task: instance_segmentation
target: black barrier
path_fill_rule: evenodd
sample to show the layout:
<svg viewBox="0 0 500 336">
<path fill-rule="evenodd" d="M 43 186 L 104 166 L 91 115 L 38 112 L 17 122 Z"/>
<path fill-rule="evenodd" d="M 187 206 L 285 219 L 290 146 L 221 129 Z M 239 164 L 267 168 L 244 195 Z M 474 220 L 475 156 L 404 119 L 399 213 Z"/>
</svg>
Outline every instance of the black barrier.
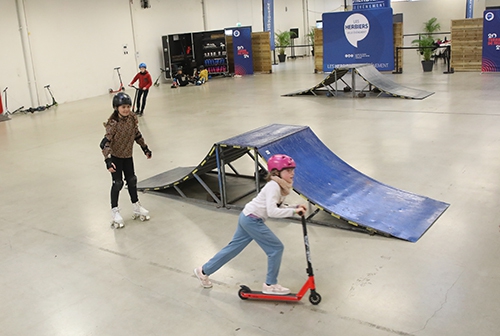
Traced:
<svg viewBox="0 0 500 336">
<path fill-rule="evenodd" d="M 454 73 L 454 69 L 452 68 L 450 64 L 451 56 L 451 46 L 447 45 L 449 46 L 443 46 L 415 47 L 396 47 L 396 60 L 395 71 L 393 71 L 393 74 L 401 74 L 402 72 L 402 67 L 399 66 L 399 50 L 402 49 L 414 49 L 418 50 L 423 49 L 431 49 L 446 48 L 445 54 L 445 58 L 447 63 L 447 71 L 442 72 L 445 74 L 452 74 Z"/>
</svg>

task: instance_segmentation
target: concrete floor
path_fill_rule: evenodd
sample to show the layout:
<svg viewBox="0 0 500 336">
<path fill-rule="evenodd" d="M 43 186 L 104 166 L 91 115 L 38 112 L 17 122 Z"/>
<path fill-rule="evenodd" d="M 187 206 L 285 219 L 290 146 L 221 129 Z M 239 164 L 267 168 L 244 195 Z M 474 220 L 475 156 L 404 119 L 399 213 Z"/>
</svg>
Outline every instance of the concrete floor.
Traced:
<svg viewBox="0 0 500 336">
<path fill-rule="evenodd" d="M 204 86 L 172 90 L 167 83 L 151 90 L 145 115 L 139 125 L 153 153 L 153 160 L 146 160 L 136 145 L 135 155 L 136 172 L 140 180 L 176 167 L 199 164 L 213 143 L 271 123 L 308 125 L 334 153 L 362 172 L 389 185 L 450 203 L 450 207 L 417 243 L 320 226 L 310 225 L 310 241 L 318 291 L 324 300 L 316 307 L 306 300 L 292 304 L 240 300 L 237 295 L 240 283 L 259 289 L 266 273 L 266 256 L 254 242 L 244 252 L 212 276 L 214 288 L 203 290 L 191 269 L 202 264 L 230 240 L 236 225 L 238 212 L 150 194 L 140 194 L 141 203 L 152 213 L 150 222 L 131 221 L 132 210 L 126 191 L 122 190 L 120 204 L 127 226 L 122 230 L 109 229 L 109 178 L 98 146 L 104 131 L 102 123 L 111 113 L 110 95 L 64 104 L 44 112 L 14 115 L 11 121 L 0 122 L 0 335 L 377 335 L 497 335 L 499 327 L 500 235 L 498 225 L 500 194 L 500 147 L 499 76 L 476 73 L 443 74 L 442 63 L 431 73 L 423 74 L 418 64 L 405 61 L 405 73 L 389 77 L 405 85 L 437 92 L 423 101 L 386 98 L 281 97 L 282 94 L 306 88 L 322 80 L 323 74 L 313 74 L 313 60 L 306 57 L 272 67 L 274 73 L 237 78 L 214 79 Z M 297 291 L 305 281 L 305 262 L 300 226 L 291 220 L 269 220 L 268 224 L 286 245 L 279 282 Z M 57 85 L 52 88 L 57 99 Z"/>
</svg>

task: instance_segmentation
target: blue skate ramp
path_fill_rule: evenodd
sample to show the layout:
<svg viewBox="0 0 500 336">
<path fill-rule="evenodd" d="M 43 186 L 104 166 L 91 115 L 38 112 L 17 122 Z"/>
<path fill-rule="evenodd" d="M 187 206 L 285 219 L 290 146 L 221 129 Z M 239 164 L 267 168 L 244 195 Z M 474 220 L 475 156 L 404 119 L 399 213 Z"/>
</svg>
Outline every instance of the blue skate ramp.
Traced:
<svg viewBox="0 0 500 336">
<path fill-rule="evenodd" d="M 220 142 L 225 145 L 257 148 L 259 153 L 267 161 L 273 154 L 286 154 L 294 158 L 297 164 L 294 181 L 294 190 L 318 207 L 336 217 L 346 220 L 352 225 L 364 227 L 375 232 L 382 232 L 406 240 L 413 242 L 417 241 L 448 207 L 449 204 L 395 188 L 379 182 L 361 173 L 346 163 L 325 146 L 309 127 L 274 124 L 248 132 L 239 136 Z"/>
<path fill-rule="evenodd" d="M 179 189 L 182 184 L 194 179 L 200 180 L 200 174 L 212 172 L 247 154 L 256 152 L 267 161 L 273 154 L 286 154 L 292 156 L 297 163 L 294 181 L 294 190 L 320 209 L 354 226 L 363 228 L 371 232 L 382 233 L 413 242 L 417 241 L 442 214 L 448 208 L 449 204 L 423 196 L 404 191 L 379 182 L 361 173 L 346 163 L 325 146 L 309 127 L 303 126 L 271 124 L 216 143 L 198 166 L 192 167 L 180 167 L 139 182 L 138 190 L 153 191 L 171 188 Z M 214 199 L 224 206 L 217 195 L 212 195 Z M 224 180 L 219 177 L 219 185 L 225 184 Z"/>
<path fill-rule="evenodd" d="M 393 81 L 390 77 L 379 72 L 373 64 L 351 64 L 338 68 L 333 71 L 321 82 L 317 85 L 309 89 L 296 91 L 282 96 L 312 95 L 316 96 L 326 92 L 330 93 L 333 96 L 337 96 L 337 91 L 333 85 L 340 80 L 347 85 L 347 83 L 343 81 L 343 77 L 350 72 L 353 72 L 361 77 L 364 81 L 388 96 L 398 97 L 400 98 L 422 100 L 435 93 L 433 92 L 407 87 Z M 352 77 L 351 89 L 356 90 L 356 82 L 355 77 Z"/>
</svg>

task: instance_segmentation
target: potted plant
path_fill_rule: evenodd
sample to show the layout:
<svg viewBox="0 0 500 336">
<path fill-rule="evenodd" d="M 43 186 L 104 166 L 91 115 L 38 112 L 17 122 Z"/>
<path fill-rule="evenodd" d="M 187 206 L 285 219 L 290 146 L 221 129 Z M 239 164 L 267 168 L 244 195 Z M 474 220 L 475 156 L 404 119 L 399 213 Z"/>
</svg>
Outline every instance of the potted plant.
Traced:
<svg viewBox="0 0 500 336">
<path fill-rule="evenodd" d="M 283 31 L 279 31 L 275 33 L 275 39 L 277 44 L 278 52 L 278 57 L 280 62 L 285 62 L 286 59 L 285 48 L 291 45 L 291 39 L 293 32 L 287 31 L 281 32 Z"/>
<path fill-rule="evenodd" d="M 432 71 L 434 62 L 433 63 L 432 56 L 433 52 L 434 42 L 433 38 L 429 36 L 421 36 L 420 39 L 415 40 L 411 43 L 419 47 L 420 54 L 422 55 L 423 59 L 421 62 L 422 64 L 423 71 L 426 72 Z"/>
<path fill-rule="evenodd" d="M 434 49 L 431 47 L 435 47 L 435 43 L 432 34 L 440 30 L 441 29 L 440 25 L 437 21 L 437 18 L 434 17 L 423 23 L 424 29 L 425 34 L 420 35 L 418 39 L 412 41 L 412 44 L 419 47 L 419 53 L 423 56 L 422 65 L 424 72 L 432 71 L 434 61 L 431 60 Z"/>
<path fill-rule="evenodd" d="M 311 45 L 311 53 L 313 57 L 314 55 L 314 47 L 315 33 L 315 29 L 314 27 L 309 31 L 310 32 L 306 35 L 310 45 Z"/>
</svg>

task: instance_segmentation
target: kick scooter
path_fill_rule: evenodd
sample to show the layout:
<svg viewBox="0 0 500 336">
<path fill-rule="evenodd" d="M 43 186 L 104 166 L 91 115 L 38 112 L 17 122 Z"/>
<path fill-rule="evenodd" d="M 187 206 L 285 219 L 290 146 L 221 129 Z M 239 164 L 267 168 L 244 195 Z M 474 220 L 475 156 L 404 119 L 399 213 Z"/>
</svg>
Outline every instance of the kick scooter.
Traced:
<svg viewBox="0 0 500 336">
<path fill-rule="evenodd" d="M 47 104 L 46 107 L 47 109 L 53 106 L 57 106 L 58 104 L 55 99 L 50 89 L 50 85 L 43 86 L 45 87 L 43 88 L 47 89 L 52 99 L 52 103 L 51 104 Z"/>
<path fill-rule="evenodd" d="M 135 93 L 132 105 L 132 112 L 135 113 L 140 116 L 141 115 L 140 113 L 136 113 L 135 109 L 136 107 L 136 102 L 138 95 L 139 88 L 133 85 L 131 87 L 135 89 Z"/>
<path fill-rule="evenodd" d="M 166 73 L 166 70 L 161 68 L 160 69 L 161 71 L 158 77 L 154 83 L 153 85 L 156 87 L 158 87 L 160 85 L 159 80 L 161 76 L 165 71 Z"/>
<path fill-rule="evenodd" d="M 120 67 L 115 67 L 114 70 L 116 70 L 119 78 L 120 86 L 118 90 L 114 90 L 111 88 L 109 89 L 109 93 L 116 93 L 121 91 L 125 91 L 125 88 L 123 84 L 121 76 L 120 71 L 119 72 Z"/>
<path fill-rule="evenodd" d="M 23 106 L 22 106 L 12 112 L 11 113 L 8 109 L 7 98 L 7 91 L 8 87 L 6 87 L 3 91 L 4 95 L 5 105 L 5 114 L 6 116 L 15 114 L 16 113 L 20 111 L 25 107 Z"/>
<path fill-rule="evenodd" d="M 300 301 L 309 289 L 310 291 L 309 301 L 314 305 L 321 303 L 321 298 L 320 294 L 316 292 L 312 265 L 310 256 L 310 252 L 307 232 L 306 221 L 303 213 L 301 214 L 301 219 L 303 231 L 304 241 L 306 255 L 308 280 L 306 282 L 297 294 L 290 293 L 286 295 L 266 294 L 259 291 L 253 291 L 245 285 L 241 285 L 238 294 L 242 300 L 251 299 L 275 301 L 284 301 L 293 302 Z"/>
</svg>

